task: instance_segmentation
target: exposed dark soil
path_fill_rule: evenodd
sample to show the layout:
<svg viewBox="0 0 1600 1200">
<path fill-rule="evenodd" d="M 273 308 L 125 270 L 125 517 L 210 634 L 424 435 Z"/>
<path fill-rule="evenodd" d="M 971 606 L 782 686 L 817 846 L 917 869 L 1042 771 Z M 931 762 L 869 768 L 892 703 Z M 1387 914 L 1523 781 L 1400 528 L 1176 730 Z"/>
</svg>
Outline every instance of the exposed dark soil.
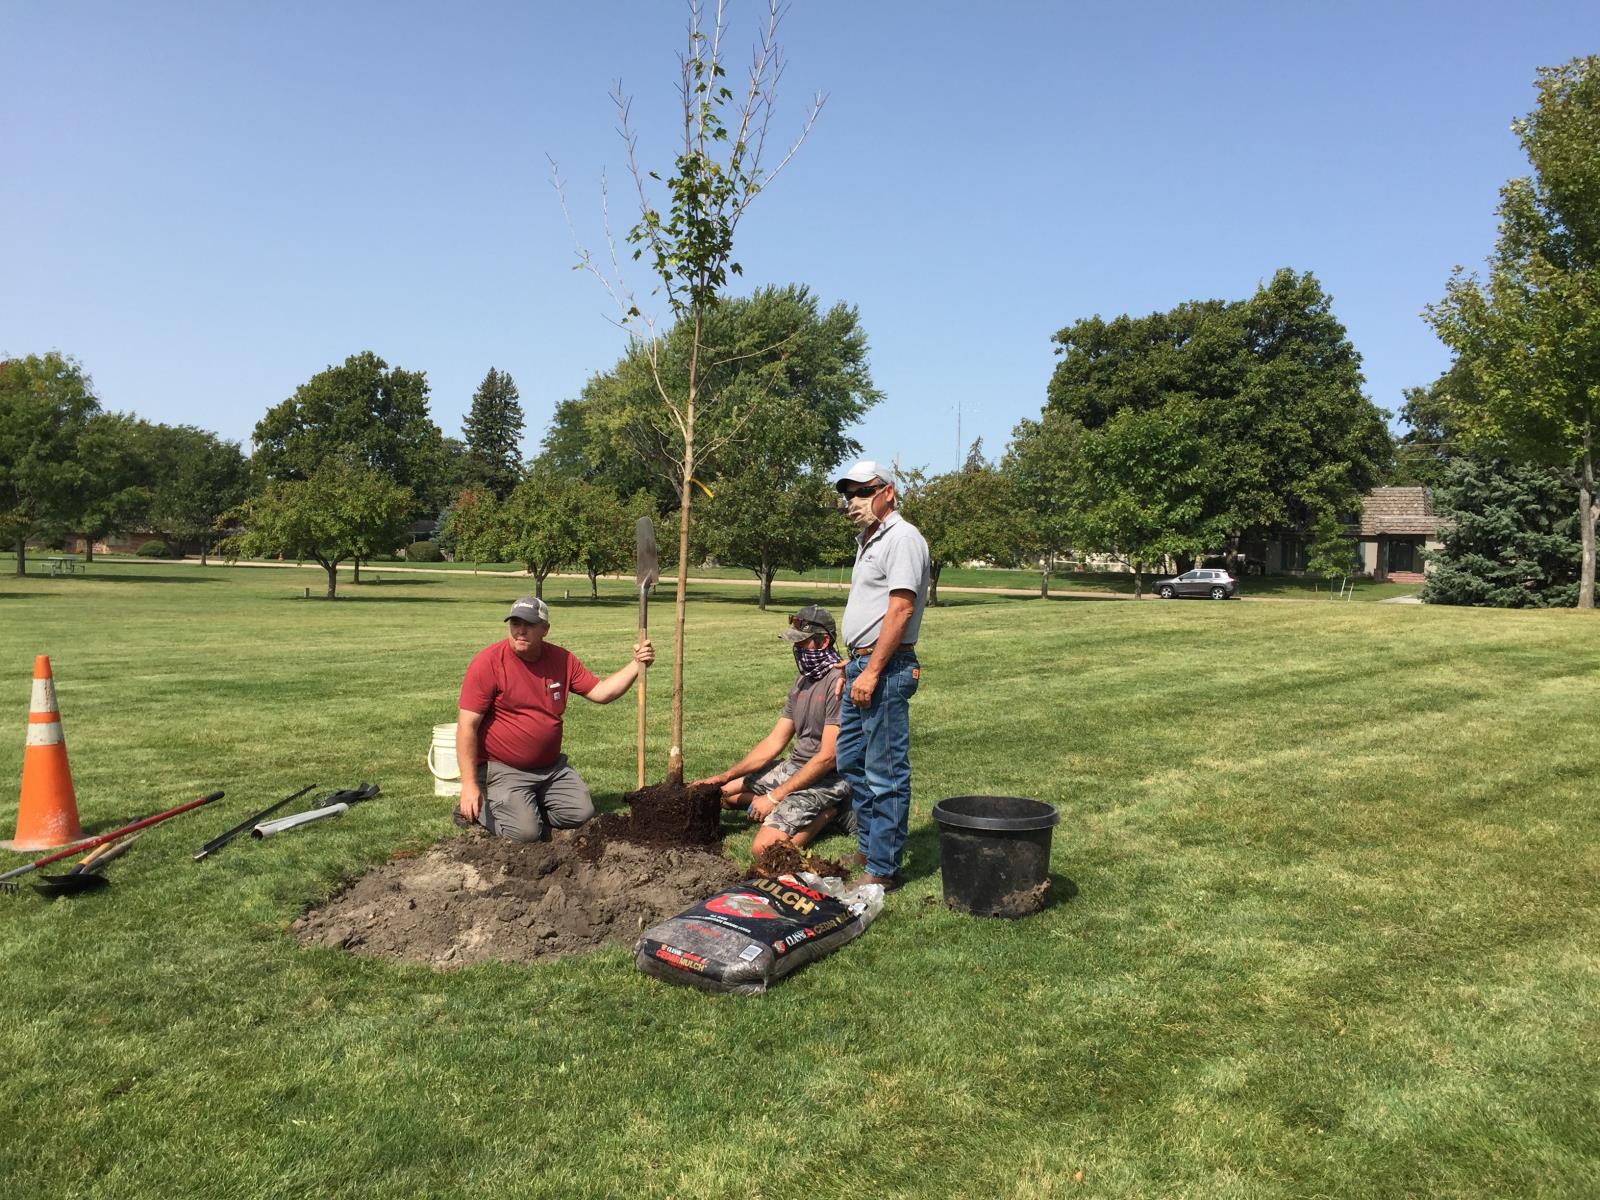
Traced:
<svg viewBox="0 0 1600 1200">
<path fill-rule="evenodd" d="M 744 878 L 768 877 L 772 878 L 801 871 L 808 871 L 823 877 L 834 876 L 848 881 L 854 871 L 843 862 L 824 858 L 804 851 L 788 843 L 779 843 L 770 847 L 755 859 L 746 873 Z"/>
<path fill-rule="evenodd" d="M 655 845 L 713 845 L 721 842 L 720 819 L 721 815 L 720 788 L 714 785 L 687 785 L 665 781 L 624 795 L 621 800 L 630 807 L 628 837 L 634 842 Z"/>
<path fill-rule="evenodd" d="M 293 924 L 300 943 L 343 948 L 359 954 L 390 957 L 444 969 L 492 960 L 528 962 L 584 951 L 606 944 L 632 944 L 639 932 L 738 880 L 739 866 L 718 854 L 690 846 L 640 845 L 624 837 L 608 836 L 605 822 L 591 822 L 580 830 L 555 832 L 549 842 L 513 843 L 475 829 L 436 845 L 421 855 L 393 860 L 362 877 L 319 909 L 309 911 Z M 627 824 L 621 814 L 605 814 L 613 827 Z"/>
</svg>

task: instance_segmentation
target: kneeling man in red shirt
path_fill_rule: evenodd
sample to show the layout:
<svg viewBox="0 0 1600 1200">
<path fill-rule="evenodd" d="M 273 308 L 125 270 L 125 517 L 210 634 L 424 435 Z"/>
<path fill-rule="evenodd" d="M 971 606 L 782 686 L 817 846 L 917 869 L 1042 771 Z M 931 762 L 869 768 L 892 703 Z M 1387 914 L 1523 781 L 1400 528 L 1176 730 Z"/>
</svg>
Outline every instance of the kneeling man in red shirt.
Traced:
<svg viewBox="0 0 1600 1200">
<path fill-rule="evenodd" d="M 648 638 L 635 645 L 632 661 L 602 681 L 566 650 L 544 640 L 549 630 L 549 608 L 541 598 L 523 597 L 515 602 L 508 617 L 508 637 L 476 654 L 469 665 L 460 692 L 456 747 L 462 785 L 458 811 L 467 822 L 475 821 L 493 833 L 519 842 L 544 838 L 550 828 L 572 828 L 592 818 L 595 812 L 588 787 L 561 751 L 563 715 L 570 693 L 604 705 L 624 694 L 655 657 Z"/>
</svg>

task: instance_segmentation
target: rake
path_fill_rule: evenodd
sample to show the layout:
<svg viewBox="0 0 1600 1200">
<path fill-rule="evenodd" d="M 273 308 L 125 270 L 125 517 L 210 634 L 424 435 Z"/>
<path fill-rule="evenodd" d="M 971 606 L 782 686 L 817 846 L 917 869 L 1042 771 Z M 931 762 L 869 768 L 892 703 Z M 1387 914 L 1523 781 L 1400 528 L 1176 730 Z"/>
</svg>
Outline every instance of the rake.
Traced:
<svg viewBox="0 0 1600 1200">
<path fill-rule="evenodd" d="M 78 843 L 63 850 L 51 854 L 0 875 L 0 891 L 14 893 L 20 891 L 20 885 L 11 881 L 38 868 L 71 856 L 85 850 L 106 844 L 133 832 L 164 821 L 201 806 L 223 798 L 225 792 L 218 790 L 180 806 L 153 815 L 134 822 L 112 831 Z"/>
</svg>

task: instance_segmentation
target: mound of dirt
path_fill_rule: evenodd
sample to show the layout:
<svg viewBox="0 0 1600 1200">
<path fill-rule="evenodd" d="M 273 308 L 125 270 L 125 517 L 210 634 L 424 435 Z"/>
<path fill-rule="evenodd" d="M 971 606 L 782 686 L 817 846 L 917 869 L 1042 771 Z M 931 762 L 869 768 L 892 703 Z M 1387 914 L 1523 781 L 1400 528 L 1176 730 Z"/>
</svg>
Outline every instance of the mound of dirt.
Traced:
<svg viewBox="0 0 1600 1200">
<path fill-rule="evenodd" d="M 419 856 L 396 859 L 368 873 L 322 907 L 306 912 L 292 927 L 301 944 L 333 947 L 447 969 L 486 961 L 530 962 L 584 951 L 606 944 L 631 944 L 641 931 L 738 880 L 741 872 L 733 861 L 694 847 L 642 846 L 588 828 L 556 832 L 549 842 L 511 843 L 475 830 L 438 844 Z"/>
</svg>

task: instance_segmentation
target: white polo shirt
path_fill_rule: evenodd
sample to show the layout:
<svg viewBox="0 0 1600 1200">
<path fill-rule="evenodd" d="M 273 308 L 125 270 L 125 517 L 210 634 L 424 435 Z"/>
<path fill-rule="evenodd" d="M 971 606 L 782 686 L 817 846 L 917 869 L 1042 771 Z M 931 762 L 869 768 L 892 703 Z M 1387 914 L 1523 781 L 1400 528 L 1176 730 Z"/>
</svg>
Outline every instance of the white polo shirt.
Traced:
<svg viewBox="0 0 1600 1200">
<path fill-rule="evenodd" d="M 906 590 L 914 592 L 914 609 L 901 638 L 902 645 L 917 641 L 930 582 L 930 556 L 927 543 L 915 527 L 893 510 L 867 540 L 859 539 L 849 595 L 841 624 L 841 635 L 844 645 L 852 649 L 874 644 L 882 627 L 891 591 Z"/>
</svg>

